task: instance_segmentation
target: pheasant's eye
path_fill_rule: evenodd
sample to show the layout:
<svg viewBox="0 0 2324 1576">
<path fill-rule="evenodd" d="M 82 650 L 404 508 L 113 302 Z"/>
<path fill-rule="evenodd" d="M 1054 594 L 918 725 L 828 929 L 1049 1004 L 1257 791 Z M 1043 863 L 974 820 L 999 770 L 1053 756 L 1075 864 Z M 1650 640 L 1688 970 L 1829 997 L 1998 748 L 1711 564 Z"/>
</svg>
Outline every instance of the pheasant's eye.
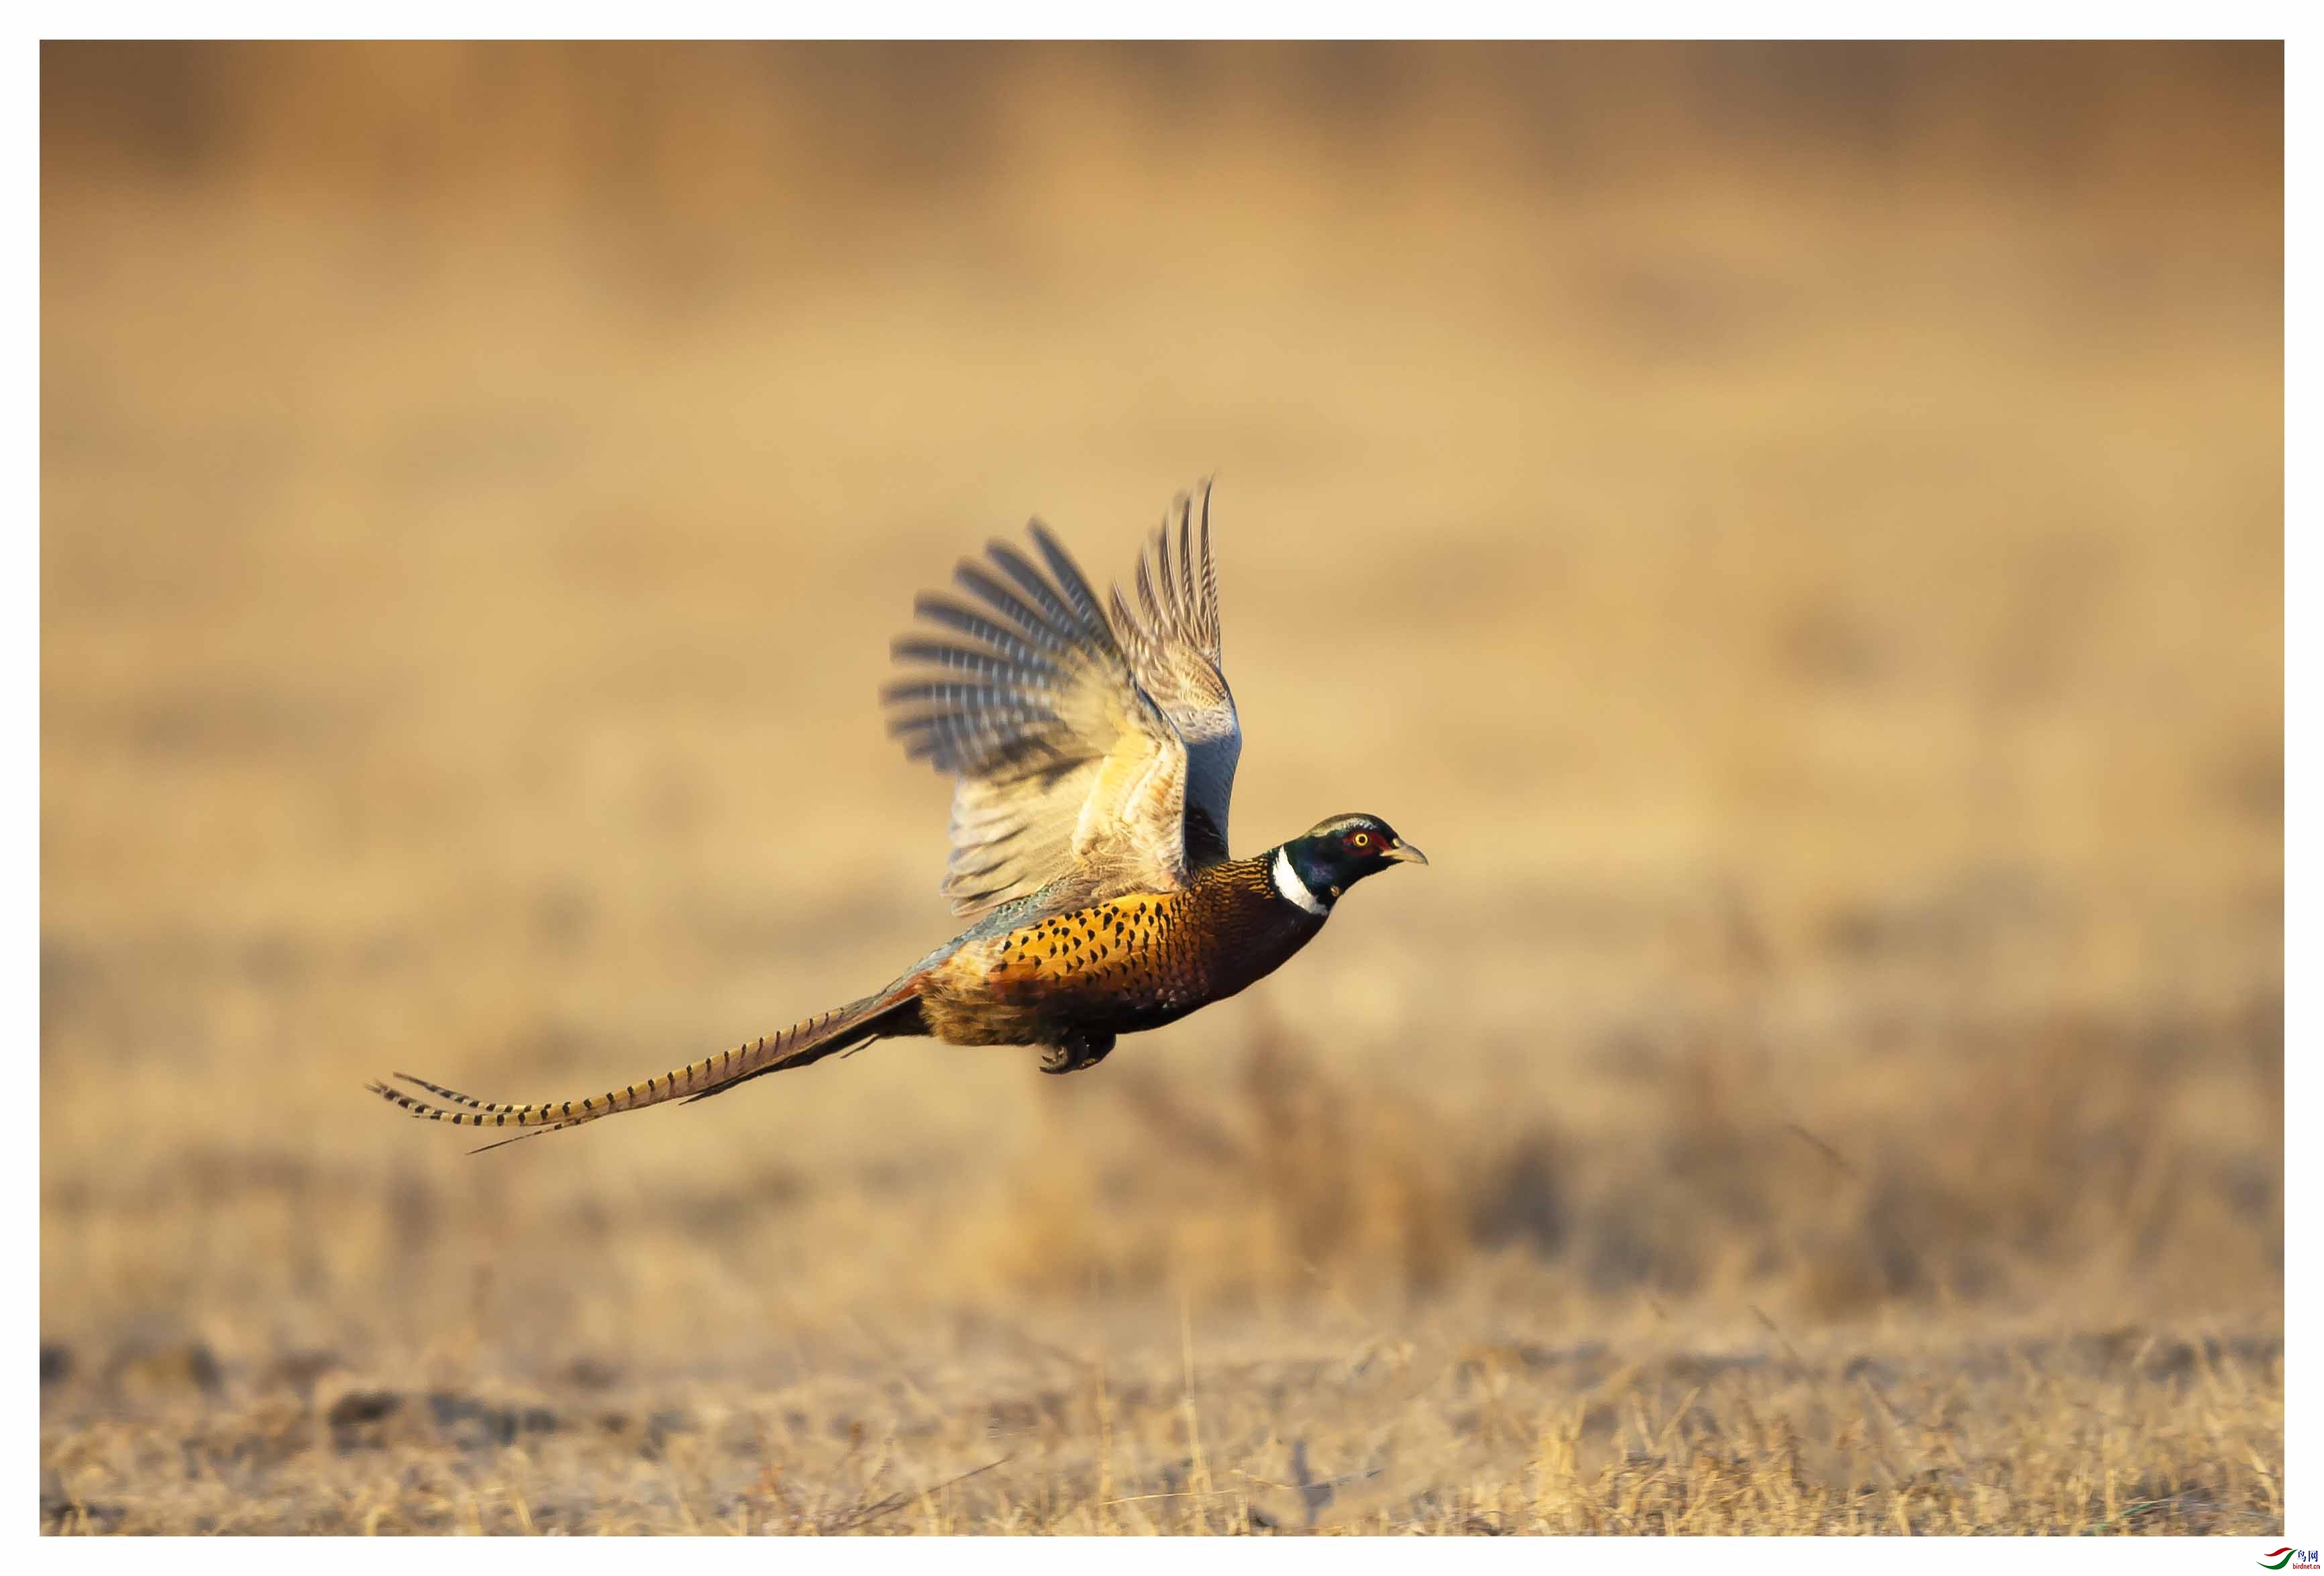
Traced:
<svg viewBox="0 0 2324 1576">
<path fill-rule="evenodd" d="M 1368 847 L 1370 840 L 1368 833 L 1359 831 L 1353 834 L 1351 840 L 1351 845 L 1356 848 L 1360 849 Z"/>
</svg>

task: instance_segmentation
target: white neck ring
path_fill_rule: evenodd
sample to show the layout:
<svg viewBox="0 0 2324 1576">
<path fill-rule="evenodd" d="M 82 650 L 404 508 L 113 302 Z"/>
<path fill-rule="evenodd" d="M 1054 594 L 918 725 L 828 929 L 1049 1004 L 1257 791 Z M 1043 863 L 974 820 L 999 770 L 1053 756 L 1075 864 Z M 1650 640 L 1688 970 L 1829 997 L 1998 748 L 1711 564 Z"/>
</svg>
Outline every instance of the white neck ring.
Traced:
<svg viewBox="0 0 2324 1576">
<path fill-rule="evenodd" d="M 1271 869 L 1271 878 L 1277 893 L 1314 917 L 1325 917 L 1330 911 L 1329 904 L 1318 899 L 1301 880 L 1288 857 L 1287 849 L 1277 849 Z"/>
</svg>

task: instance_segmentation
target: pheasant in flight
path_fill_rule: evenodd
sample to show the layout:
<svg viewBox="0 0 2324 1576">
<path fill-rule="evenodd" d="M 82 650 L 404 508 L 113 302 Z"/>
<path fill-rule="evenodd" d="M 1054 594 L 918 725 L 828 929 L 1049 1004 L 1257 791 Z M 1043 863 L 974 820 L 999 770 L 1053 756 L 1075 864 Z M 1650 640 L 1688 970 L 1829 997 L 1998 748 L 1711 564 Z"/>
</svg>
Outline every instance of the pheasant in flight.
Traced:
<svg viewBox="0 0 2324 1576">
<path fill-rule="evenodd" d="M 881 1038 L 928 1035 L 949 1044 L 1039 1046 L 1044 1073 L 1068 1074 L 1102 1061 L 1121 1034 L 1156 1028 L 1239 991 L 1273 972 L 1317 935 L 1349 887 L 1395 862 L 1428 862 L 1379 817 L 1341 815 L 1250 859 L 1229 857 L 1228 806 L 1242 735 L 1223 672 L 1207 484 L 1196 529 L 1194 500 L 1182 495 L 1140 553 L 1132 602 L 1117 587 L 1102 604 L 1069 555 L 1038 520 L 1028 525 L 1031 553 L 999 539 L 954 571 L 959 595 L 922 595 L 914 607 L 920 625 L 893 645 L 908 676 L 882 692 L 895 737 L 954 779 L 945 897 L 972 925 L 875 994 L 699 1063 L 583 1098 L 519 1105 L 486 1101 L 398 1073 L 432 1101 L 375 1082 L 371 1090 L 416 1117 L 468 1127 L 551 1131 L 676 1099 L 701 1098 Z"/>
</svg>

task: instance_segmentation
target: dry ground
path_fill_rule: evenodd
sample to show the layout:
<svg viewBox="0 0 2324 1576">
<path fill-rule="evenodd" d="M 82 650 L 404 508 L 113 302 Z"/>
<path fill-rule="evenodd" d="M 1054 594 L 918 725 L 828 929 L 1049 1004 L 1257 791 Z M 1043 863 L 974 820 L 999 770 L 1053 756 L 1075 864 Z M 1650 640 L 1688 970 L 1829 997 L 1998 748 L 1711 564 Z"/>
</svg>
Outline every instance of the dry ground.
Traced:
<svg viewBox="0 0 2324 1576">
<path fill-rule="evenodd" d="M 2282 188 L 2280 51 L 766 52 L 49 49 L 42 58 L 42 1525 L 51 1531 L 641 1530 L 2282 1531 Z M 882 739 L 872 703 L 889 636 L 954 558 L 1038 509 L 1105 576 L 1174 489 L 1216 467 L 1228 657 L 1248 734 L 1234 841 L 1253 849 L 1350 807 L 1388 816 L 1435 861 L 1367 886 L 1283 976 L 1061 1081 L 1019 1055 L 894 1044 L 737 1093 L 477 1157 L 361 1093 L 398 1067 L 495 1095 L 628 1079 L 852 998 L 940 940 L 943 788 Z"/>
<path fill-rule="evenodd" d="M 1041 1532 L 1879 1533 L 2274 1534 L 2282 1527 L 2282 1341 L 2273 1336 L 2172 1335 L 2135 1326 L 2059 1338 L 1919 1327 L 1801 1346 L 1756 1325 L 1725 1341 L 1627 1323 L 1613 1337 L 1554 1347 L 1487 1334 L 1531 1325 L 1505 1309 L 1461 1304 L 1376 1325 L 1345 1311 L 1250 1323 L 1223 1346 L 1092 1346 L 1088 1325 L 1034 1331 L 997 1317 L 968 1316 L 905 1352 L 866 1327 L 832 1340 L 791 1335 L 759 1357 L 715 1371 L 630 1373 L 592 1362 L 467 1385 L 396 1371 L 343 1371 L 290 1354 L 264 1374 L 180 1373 L 182 1354 L 149 1351 L 114 1376 L 136 1399 L 43 1431 L 42 1525 L 65 1532 Z"/>
</svg>

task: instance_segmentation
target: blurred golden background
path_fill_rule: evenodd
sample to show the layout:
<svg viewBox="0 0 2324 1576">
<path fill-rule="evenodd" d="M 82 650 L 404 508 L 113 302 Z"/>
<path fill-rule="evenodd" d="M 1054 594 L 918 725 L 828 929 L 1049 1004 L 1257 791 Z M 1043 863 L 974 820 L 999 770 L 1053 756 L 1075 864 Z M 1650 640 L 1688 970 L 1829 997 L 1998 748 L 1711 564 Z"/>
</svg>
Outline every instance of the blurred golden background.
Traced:
<svg viewBox="0 0 2324 1576">
<path fill-rule="evenodd" d="M 921 1495 L 873 1521 L 1001 1529 L 1043 1482 L 1067 1531 L 1259 1506 L 1286 1473 L 1282 1368 L 1327 1351 L 1451 1377 L 1327 1421 L 1392 1524 L 1459 1527 L 1437 1479 L 1495 1484 L 1497 1436 L 1456 1427 L 1479 1350 L 1573 1416 L 1567 1526 L 1628 1453 L 1623 1406 L 1535 1353 L 1720 1350 L 1786 1365 L 1833 1531 L 1866 1459 L 1814 1387 L 1858 1350 L 1960 1350 L 1988 1331 L 2074 1332 L 2108 1383 L 2255 1362 L 2236 1427 L 2149 1496 L 2181 1530 L 2260 1530 L 2280 1455 L 2282 1264 L 2282 79 L 2278 45 L 798 46 L 46 44 L 42 54 L 42 1282 L 44 1515 L 60 1526 L 579 1526 L 632 1493 L 634 1525 L 814 1525 L 786 1481 Z M 1105 581 L 1176 491 L 1213 469 L 1228 664 L 1247 733 L 1233 829 L 1249 852 L 1348 808 L 1385 815 L 1435 862 L 1366 888 L 1279 977 L 1059 1081 L 1022 1054 L 896 1042 L 734 1094 L 478 1157 L 362 1092 L 396 1068 L 499 1097 L 598 1087 L 779 1028 L 872 989 L 943 938 L 944 782 L 903 760 L 876 714 L 888 639 L 956 558 L 1039 513 Z M 1009 1470 L 927 1497 L 991 1454 L 1019 1392 L 1068 1395 L 1103 1365 L 1152 1369 L 1147 1421 L 1101 1384 L 1108 1452 L 1151 1424 L 1134 1469 L 1035 1405 Z M 475 1456 L 400 1427 L 447 1396 L 532 1395 L 560 1426 Z M 576 1392 L 698 1423 L 618 1458 L 678 1474 L 667 1505 L 576 1444 Z M 156 1492 L 138 1462 L 154 1421 L 292 1444 Z M 445 1475 L 366 1501 L 366 1448 Z M 1508 1445 L 1546 1482 L 1550 1426 L 1528 1413 Z M 512 1450 L 568 1496 L 502 1490 Z M 1277 1389 L 1194 1378 L 1227 1352 Z"/>
</svg>

